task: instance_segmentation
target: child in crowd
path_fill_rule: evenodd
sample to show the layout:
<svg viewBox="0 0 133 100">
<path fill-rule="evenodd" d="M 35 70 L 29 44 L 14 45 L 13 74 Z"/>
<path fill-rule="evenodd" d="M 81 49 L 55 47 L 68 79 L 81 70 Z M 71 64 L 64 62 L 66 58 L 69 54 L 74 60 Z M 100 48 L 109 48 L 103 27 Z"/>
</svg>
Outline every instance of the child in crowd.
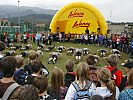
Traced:
<svg viewBox="0 0 133 100">
<path fill-rule="evenodd" d="M 48 85 L 48 81 L 47 77 L 42 76 L 38 76 L 34 78 L 36 79 L 33 80 L 33 86 L 34 84 L 35 88 L 36 86 L 39 91 L 39 94 L 38 94 L 40 98 L 40 100 L 54 100 L 50 97 L 51 96 L 46 93 L 46 92 Z"/>
<path fill-rule="evenodd" d="M 89 54 L 86 59 L 86 61 L 89 67 L 90 79 L 91 81 L 95 83 L 96 86 L 100 86 L 100 84 L 98 80 L 97 74 L 96 73 L 97 67 L 94 65 L 96 61 L 95 60 L 95 56 L 93 54 Z"/>
<path fill-rule="evenodd" d="M 23 68 L 24 62 L 23 64 L 24 60 L 23 62 L 23 57 L 22 57 L 19 55 L 18 54 L 15 58 L 17 62 L 17 67 L 15 73 L 14 71 L 14 76 L 13 77 L 16 82 L 21 85 L 25 85 L 26 84 L 26 80 L 27 76 L 31 74 L 32 72 L 31 73 L 31 69 L 29 66 L 27 70 L 27 66 L 24 66 Z"/>
<path fill-rule="evenodd" d="M 66 92 L 66 88 L 64 86 L 64 75 L 63 71 L 59 68 L 58 69 L 57 67 L 53 69 L 51 79 L 51 85 L 49 86 L 48 87 L 47 93 L 54 99 L 59 100 L 63 100 L 65 97 Z"/>
<path fill-rule="evenodd" d="M 17 62 L 15 58 L 16 57 L 10 56 L 6 57 L 5 57 L 2 59 L 0 64 L 3 75 L 3 77 L 0 81 L 0 98 L 3 98 L 4 94 L 9 87 L 12 88 L 10 86 L 14 85 L 13 86 L 15 87 L 11 89 L 13 90 L 10 90 L 10 93 L 8 93 L 11 94 L 18 86 L 18 84 L 14 82 L 16 81 L 13 80 L 13 75 L 15 71 L 17 66 Z M 7 100 L 10 96 L 10 95 L 9 96 L 8 98 L 7 96 Z M 6 99 L 1 99 L 4 100 Z"/>
<path fill-rule="evenodd" d="M 128 73 L 128 81 L 127 79 L 128 86 L 124 89 L 126 90 L 124 90 L 120 93 L 119 100 L 133 100 L 133 67 Z"/>
<path fill-rule="evenodd" d="M 80 91 L 86 90 L 86 96 L 87 94 L 86 99 L 90 99 L 92 91 L 95 87 L 95 85 L 91 82 L 89 80 L 90 76 L 89 75 L 89 71 L 88 64 L 84 63 L 86 62 L 82 62 L 78 64 L 76 74 L 76 78 L 74 82 L 72 83 L 68 89 L 65 99 L 66 100 L 78 100 L 79 99 L 81 95 L 76 95 L 77 92 Z"/>
<path fill-rule="evenodd" d="M 118 87 L 116 87 L 114 80 L 111 80 L 111 75 L 110 71 L 106 68 L 101 68 L 97 70 L 98 79 L 101 84 L 101 87 L 97 87 L 95 91 L 94 89 L 92 94 L 95 95 L 100 95 L 106 100 L 118 100 L 119 94 L 120 93 Z"/>
<path fill-rule="evenodd" d="M 9 99 L 10 100 L 40 100 L 38 94 L 39 91 L 38 90 L 35 86 L 31 85 L 23 85 L 25 86 L 21 86 L 16 89 L 12 94 Z"/>
<path fill-rule="evenodd" d="M 110 64 L 107 66 L 104 67 L 108 69 L 109 69 L 112 75 L 112 79 L 114 80 L 117 87 L 119 88 L 121 84 L 122 78 L 123 78 L 122 71 L 120 70 L 116 67 L 118 62 L 118 56 L 114 54 L 112 54 L 107 57 L 105 57 L 106 61 Z"/>
<path fill-rule="evenodd" d="M 71 83 L 75 80 L 75 72 L 73 72 L 74 62 L 72 60 L 68 60 L 65 65 L 65 67 L 67 71 L 67 73 L 65 75 L 65 86 L 68 87 L 69 87 Z"/>
<path fill-rule="evenodd" d="M 34 61 L 29 64 L 29 65 L 31 68 L 33 73 L 32 74 L 28 76 L 26 80 L 27 80 L 27 84 L 32 84 L 35 77 L 41 75 L 47 76 L 49 73 L 48 71 L 42 63 L 42 62 L 38 60 L 34 60 Z"/>
</svg>

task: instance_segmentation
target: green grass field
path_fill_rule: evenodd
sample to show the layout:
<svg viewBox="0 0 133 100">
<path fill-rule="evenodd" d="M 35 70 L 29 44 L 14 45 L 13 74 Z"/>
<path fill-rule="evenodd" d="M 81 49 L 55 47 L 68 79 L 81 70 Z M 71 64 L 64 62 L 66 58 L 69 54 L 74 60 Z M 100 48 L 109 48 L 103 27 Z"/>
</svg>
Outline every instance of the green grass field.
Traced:
<svg viewBox="0 0 133 100">
<path fill-rule="evenodd" d="M 65 62 L 70 59 L 74 61 L 75 63 L 75 57 L 73 56 L 67 56 L 67 51 L 62 52 L 62 56 L 59 56 L 58 60 L 57 60 L 56 64 L 48 64 L 49 53 L 57 50 L 55 49 L 52 51 L 44 51 L 44 53 L 43 57 L 38 58 L 43 62 L 43 63 L 49 71 L 50 73 L 48 77 L 48 78 L 50 82 L 51 73 L 53 68 L 56 67 L 60 67 L 64 72 L 65 73 L 66 73 L 65 66 Z M 65 42 L 66 43 L 55 43 L 55 42 L 51 45 L 55 45 L 57 47 L 61 45 L 63 45 L 67 48 L 72 47 L 70 46 L 77 48 L 87 48 L 91 49 L 90 53 L 95 54 L 95 53 L 98 54 L 97 50 L 104 48 L 105 50 L 106 48 L 107 50 L 107 48 L 96 46 L 98 45 L 91 45 L 77 44 Z M 125 74 L 124 69 L 121 65 L 122 62 L 124 62 L 124 60 L 129 59 L 129 55 L 124 53 L 121 53 L 122 57 L 122 59 L 120 59 L 118 64 L 117 66 L 121 71 L 122 69 L 123 74 L 124 72 Z M 106 65 L 107 65 L 106 61 L 101 57 L 99 61 L 96 65 L 100 67 L 102 67 Z M 36 50 L 37 47 L 35 43 L 34 45 L 32 42 L 33 47 L 32 45 L 32 50 Z M 85 62 L 86 56 L 82 56 L 81 62 Z M 20 52 L 23 52 L 18 50 L 17 50 L 16 54 L 20 54 Z M 25 65 L 27 62 L 27 58 L 25 58 L 24 61 Z M 108 49 L 108 50 L 109 50 L 107 54 L 107 57 L 110 53 L 110 50 L 112 49 Z M 75 64 L 74 69 L 76 69 L 77 65 L 78 64 Z M 9 49 L 4 50 L 6 51 Z"/>
</svg>

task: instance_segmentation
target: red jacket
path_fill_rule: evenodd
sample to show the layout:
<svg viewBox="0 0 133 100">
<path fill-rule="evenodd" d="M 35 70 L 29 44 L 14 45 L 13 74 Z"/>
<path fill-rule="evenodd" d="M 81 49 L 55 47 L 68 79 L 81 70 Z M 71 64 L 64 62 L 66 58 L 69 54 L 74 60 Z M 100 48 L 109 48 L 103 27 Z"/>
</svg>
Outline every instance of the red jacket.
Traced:
<svg viewBox="0 0 133 100">
<path fill-rule="evenodd" d="M 116 79 L 114 79 L 116 86 L 119 87 L 121 83 L 121 81 L 123 77 L 122 72 L 121 70 L 117 70 L 114 74 L 116 77 Z M 115 67 L 106 66 L 106 68 L 110 70 L 110 73 Z"/>
</svg>

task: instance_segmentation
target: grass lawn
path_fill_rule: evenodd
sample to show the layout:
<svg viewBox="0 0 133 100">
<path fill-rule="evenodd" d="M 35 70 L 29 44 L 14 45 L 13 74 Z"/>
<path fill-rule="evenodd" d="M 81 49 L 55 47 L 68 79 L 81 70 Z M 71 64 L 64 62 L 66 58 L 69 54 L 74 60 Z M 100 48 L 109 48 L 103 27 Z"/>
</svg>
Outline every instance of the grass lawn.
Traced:
<svg viewBox="0 0 133 100">
<path fill-rule="evenodd" d="M 65 73 L 66 73 L 65 66 L 64 66 L 66 61 L 69 59 L 73 60 L 75 63 L 75 57 L 73 56 L 67 56 L 67 51 L 63 51 L 62 54 L 62 56 L 59 56 L 58 60 L 57 60 L 56 64 L 48 64 L 49 53 L 55 51 L 56 49 L 52 51 L 44 51 L 44 53 L 43 57 L 38 58 L 43 62 L 43 63 L 49 71 L 50 73 L 48 77 L 48 78 L 50 82 L 51 73 L 53 68 L 56 67 L 60 67 L 64 72 Z M 90 53 L 95 54 L 95 53 L 98 54 L 97 50 L 104 48 L 105 50 L 106 48 L 107 50 L 107 48 L 96 46 L 98 45 L 87 45 L 81 44 L 67 43 L 68 42 L 62 43 L 55 43 L 55 42 L 51 45 L 55 45 L 57 47 L 61 45 L 63 45 L 67 48 L 72 47 L 70 46 L 77 48 L 87 48 L 91 49 Z M 122 69 L 123 74 L 124 72 L 125 74 L 124 69 L 121 65 L 122 62 L 124 62 L 124 60 L 129 59 L 129 55 L 124 53 L 121 53 L 122 57 L 122 59 L 120 59 L 118 64 L 117 66 L 121 71 Z M 101 57 L 99 61 L 96 65 L 100 67 L 102 67 L 106 65 L 107 65 L 106 61 Z M 32 45 L 32 50 L 36 50 L 37 47 L 35 43 L 34 45 L 32 42 L 33 47 Z M 86 56 L 82 56 L 82 57 L 81 61 L 83 62 L 87 61 L 85 60 L 86 58 Z M 18 50 L 17 50 L 16 54 L 20 54 L 20 52 L 23 52 Z M 107 54 L 107 57 L 110 53 L 110 50 L 112 49 L 108 49 L 108 50 L 109 50 Z M 27 62 L 27 58 L 24 59 L 25 65 Z M 74 69 L 76 69 L 77 65 L 76 63 Z M 9 49 L 4 50 L 6 51 Z"/>
</svg>

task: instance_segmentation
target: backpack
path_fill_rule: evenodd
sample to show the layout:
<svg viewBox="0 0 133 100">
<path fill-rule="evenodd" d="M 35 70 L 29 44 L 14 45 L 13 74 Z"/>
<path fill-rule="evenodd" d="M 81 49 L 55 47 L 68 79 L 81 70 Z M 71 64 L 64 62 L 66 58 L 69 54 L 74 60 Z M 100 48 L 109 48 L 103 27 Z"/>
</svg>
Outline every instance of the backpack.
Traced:
<svg viewBox="0 0 133 100">
<path fill-rule="evenodd" d="M 87 85 L 86 83 L 86 86 L 82 89 L 81 90 L 76 82 L 73 82 L 72 84 L 76 90 L 76 92 L 74 96 L 74 100 L 89 100 L 91 96 L 91 94 L 89 90 L 89 88 L 90 88 L 92 83 L 90 82 L 89 81 Z"/>
<path fill-rule="evenodd" d="M 121 79 L 120 87 L 118 87 L 120 91 L 120 92 L 125 88 L 127 80 L 127 78 L 123 76 L 122 81 Z M 113 80 L 115 76 L 114 73 L 118 71 L 117 67 L 116 69 L 115 67 L 111 72 L 112 78 Z"/>
<path fill-rule="evenodd" d="M 21 69 L 17 70 L 14 74 L 14 79 L 17 83 L 21 85 L 25 85 L 26 83 L 26 79 L 28 76 L 28 72 L 24 69 Z"/>
</svg>

